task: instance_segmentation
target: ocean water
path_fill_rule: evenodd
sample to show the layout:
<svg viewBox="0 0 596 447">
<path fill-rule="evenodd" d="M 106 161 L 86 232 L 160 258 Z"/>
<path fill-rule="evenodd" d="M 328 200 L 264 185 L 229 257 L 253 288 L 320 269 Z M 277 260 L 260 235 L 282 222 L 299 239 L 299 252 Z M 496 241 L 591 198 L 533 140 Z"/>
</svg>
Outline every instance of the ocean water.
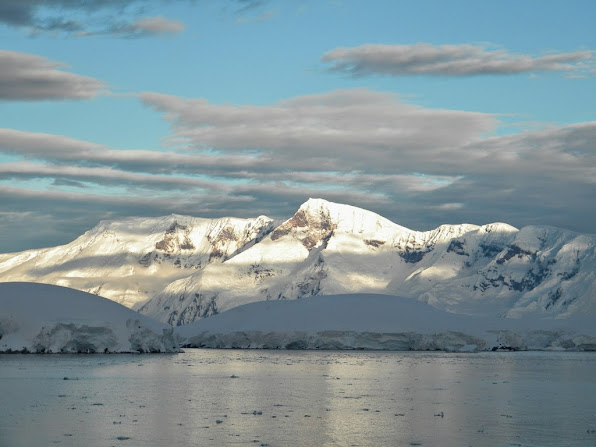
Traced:
<svg viewBox="0 0 596 447">
<path fill-rule="evenodd" d="M 596 354 L 590 353 L 505 352 L 501 353 L 453 354 L 445 353 L 200 350 L 188 349 L 184 354 L 160 355 L 0 355 L 0 446 L 225 446 L 229 445 L 282 446 L 596 446 Z"/>
</svg>

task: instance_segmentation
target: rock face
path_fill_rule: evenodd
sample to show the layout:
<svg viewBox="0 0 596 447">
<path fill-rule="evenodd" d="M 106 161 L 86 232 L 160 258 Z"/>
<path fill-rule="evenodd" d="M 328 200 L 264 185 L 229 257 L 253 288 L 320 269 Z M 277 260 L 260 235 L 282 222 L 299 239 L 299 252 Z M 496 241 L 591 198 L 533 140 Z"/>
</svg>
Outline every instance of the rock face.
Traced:
<svg viewBox="0 0 596 447">
<path fill-rule="evenodd" d="M 319 199 L 309 199 L 288 221 L 277 223 L 263 216 L 255 219 L 201 219 L 182 216 L 170 216 L 158 219 L 130 219 L 102 223 L 70 244 L 60 247 L 0 256 L 0 276 L 3 280 L 35 281 L 63 285 L 98 294 L 140 310 L 144 314 L 174 325 L 186 324 L 250 302 L 270 300 L 288 300 L 320 295 L 355 293 L 378 293 L 410 297 L 447 311 L 465 314 L 516 317 L 527 315 L 566 317 L 579 314 L 596 315 L 596 237 L 549 227 L 531 226 L 518 229 L 503 223 L 483 225 L 443 225 L 431 231 L 419 232 L 402 227 L 372 212 Z"/>
</svg>

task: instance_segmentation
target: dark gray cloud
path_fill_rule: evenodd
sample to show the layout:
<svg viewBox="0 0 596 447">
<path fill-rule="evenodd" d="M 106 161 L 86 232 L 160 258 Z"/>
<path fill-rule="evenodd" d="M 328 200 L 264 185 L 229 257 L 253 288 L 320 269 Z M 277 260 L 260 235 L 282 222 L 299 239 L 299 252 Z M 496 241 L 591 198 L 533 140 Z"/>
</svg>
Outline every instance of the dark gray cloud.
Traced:
<svg viewBox="0 0 596 447">
<path fill-rule="evenodd" d="M 104 167 L 66 166 L 41 164 L 21 161 L 0 164 L 0 179 L 41 179 L 45 178 L 56 179 L 53 184 L 57 186 L 72 186 L 83 187 L 86 183 L 95 185 L 110 186 L 118 185 L 139 188 L 160 190 L 165 188 L 169 190 L 208 189 L 225 189 L 218 183 L 197 178 L 181 177 L 151 174 L 142 174 Z"/>
<path fill-rule="evenodd" d="M 73 164 L 81 166 L 96 167 L 105 166 L 137 172 L 151 172 L 160 174 L 169 173 L 196 173 L 207 172 L 213 175 L 234 175 L 246 169 L 266 168 L 262 163 L 263 159 L 246 155 L 233 156 L 198 153 L 188 153 L 164 152 L 141 150 L 113 150 L 94 143 L 52 134 L 25 132 L 11 129 L 0 128 L 0 153 L 19 156 L 27 159 L 44 160 L 62 164 Z"/>
<path fill-rule="evenodd" d="M 133 195 L 109 196 L 95 192 L 85 192 L 45 191 L 0 185 L 0 253 L 24 250 L 30 248 L 52 246 L 69 242 L 104 219 L 114 219 L 133 216 L 147 217 L 152 216 L 160 216 L 172 213 L 205 217 L 218 217 L 234 215 L 251 215 L 260 209 L 248 199 L 243 197 L 224 196 L 214 193 L 209 195 L 191 194 L 174 194 L 166 192 L 158 197 L 154 194 L 143 197 Z"/>
<path fill-rule="evenodd" d="M 106 88 L 105 84 L 94 78 L 67 72 L 62 70 L 63 65 L 40 56 L 12 51 L 0 50 L 0 100 L 27 100 L 74 99 L 88 99 L 96 96 Z"/>
<path fill-rule="evenodd" d="M 27 29 L 33 35 L 45 32 L 63 32 L 67 34 L 79 36 L 98 35 L 111 35 L 115 37 L 142 37 L 169 34 L 177 34 L 183 30 L 184 26 L 181 22 L 159 16 L 151 17 L 145 16 L 146 11 L 161 2 L 151 2 L 147 0 L 54 0 L 50 2 L 43 0 L 0 0 L 0 22 L 7 25 Z M 127 17 L 128 21 L 122 18 Z"/>
<path fill-rule="evenodd" d="M 548 54 L 540 56 L 523 55 L 510 53 L 503 49 L 494 49 L 476 45 L 443 45 L 437 46 L 425 43 L 409 45 L 392 45 L 370 44 L 346 48 L 342 47 L 334 49 L 324 54 L 320 60 L 330 64 L 329 71 L 344 73 L 355 77 L 375 74 L 396 76 L 411 75 L 462 76 L 481 75 L 504 75 L 550 71 L 561 72 L 585 72 L 594 66 L 594 52 L 590 50 Z"/>
</svg>

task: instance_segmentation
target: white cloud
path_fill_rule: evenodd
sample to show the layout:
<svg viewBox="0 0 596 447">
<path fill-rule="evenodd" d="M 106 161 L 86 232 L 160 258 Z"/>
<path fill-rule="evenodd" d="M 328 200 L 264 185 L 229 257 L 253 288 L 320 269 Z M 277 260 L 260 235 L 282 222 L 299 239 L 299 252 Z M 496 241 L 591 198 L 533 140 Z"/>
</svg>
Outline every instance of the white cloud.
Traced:
<svg viewBox="0 0 596 447">
<path fill-rule="evenodd" d="M 100 80 L 63 71 L 64 65 L 58 62 L 51 61 L 41 56 L 5 50 L 0 50 L 0 100 L 27 100 L 87 99 L 95 97 L 107 88 Z"/>
<path fill-rule="evenodd" d="M 182 22 L 172 19 L 165 18 L 161 16 L 157 16 L 153 17 L 146 17 L 140 18 L 129 24 L 120 25 L 116 25 L 109 30 L 107 34 L 110 34 L 119 37 L 133 38 L 149 36 L 159 36 L 174 35 L 183 31 L 187 27 Z"/>
<path fill-rule="evenodd" d="M 181 22 L 172 19 L 168 19 L 161 16 L 154 17 L 146 17 L 136 20 L 134 24 L 134 27 L 144 32 L 150 33 L 152 34 L 169 33 L 177 34 L 185 29 L 185 25 Z"/>
<path fill-rule="evenodd" d="M 594 63 L 594 50 L 585 50 L 536 56 L 510 53 L 503 49 L 494 49 L 476 45 L 441 45 L 437 46 L 425 43 L 408 45 L 392 45 L 370 44 L 347 48 L 339 47 L 324 54 L 320 60 L 331 64 L 329 71 L 344 73 L 354 76 L 377 74 L 394 76 L 413 75 L 463 76 L 478 75 L 504 75 L 550 71 L 561 72 L 573 72 L 584 71 Z"/>
<path fill-rule="evenodd" d="M 224 189 L 221 184 L 196 178 L 128 172 L 108 167 L 97 167 L 50 165 L 20 161 L 22 162 L 0 163 L 0 179 L 17 179 L 52 178 L 61 181 L 66 179 L 99 185 L 128 185 L 150 189 L 188 190 L 193 189 L 213 188 Z M 62 185 L 68 186 L 69 182 Z"/>
<path fill-rule="evenodd" d="M 441 211 L 449 211 L 462 209 L 465 205 L 462 203 L 457 202 L 454 202 L 450 203 L 445 203 L 432 207 L 434 208 Z"/>
</svg>

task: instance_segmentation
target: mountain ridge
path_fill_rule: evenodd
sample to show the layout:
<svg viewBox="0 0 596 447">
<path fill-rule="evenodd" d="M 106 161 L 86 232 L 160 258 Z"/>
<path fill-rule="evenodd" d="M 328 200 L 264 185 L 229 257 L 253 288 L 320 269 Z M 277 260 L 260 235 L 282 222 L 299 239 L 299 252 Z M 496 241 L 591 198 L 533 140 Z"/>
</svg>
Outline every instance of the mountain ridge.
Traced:
<svg viewBox="0 0 596 447">
<path fill-rule="evenodd" d="M 309 199 L 288 219 L 279 222 L 264 216 L 251 219 L 224 218 L 207 219 L 176 215 L 153 218 L 131 218 L 102 222 L 68 245 L 0 256 L 0 280 L 46 282 L 66 286 L 101 295 L 137 309 L 142 313 L 174 325 L 186 324 L 253 301 L 296 299 L 320 295 L 355 293 L 379 293 L 406 296 L 454 313 L 514 317 L 529 315 L 563 318 L 580 313 L 596 314 L 596 237 L 547 226 L 529 226 L 518 229 L 505 223 L 442 225 L 430 231 L 413 231 L 367 210 L 320 199 Z"/>
</svg>

